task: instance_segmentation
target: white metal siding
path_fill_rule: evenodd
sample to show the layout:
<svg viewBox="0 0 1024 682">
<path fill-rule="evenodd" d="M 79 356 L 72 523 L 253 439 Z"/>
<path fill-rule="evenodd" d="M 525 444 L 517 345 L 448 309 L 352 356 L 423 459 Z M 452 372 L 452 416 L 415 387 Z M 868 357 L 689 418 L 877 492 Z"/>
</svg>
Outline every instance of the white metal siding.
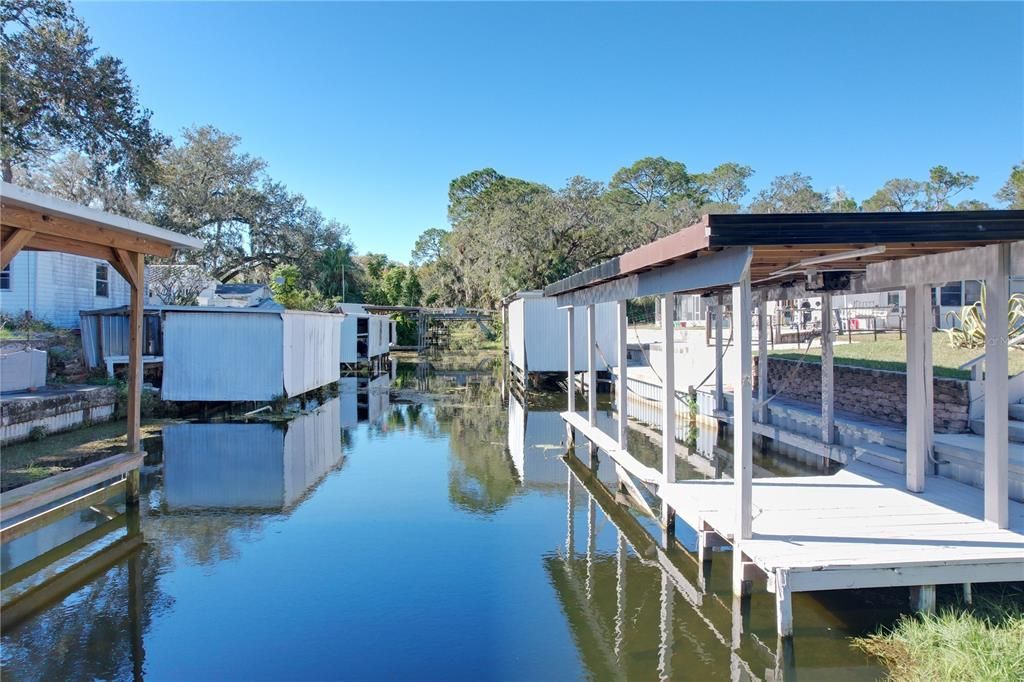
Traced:
<svg viewBox="0 0 1024 682">
<path fill-rule="evenodd" d="M 528 297 L 513 301 L 509 307 L 510 347 L 510 362 L 529 372 L 565 372 L 567 360 L 567 312 L 559 308 L 553 297 Z M 604 303 L 596 306 L 597 365 L 599 371 L 618 364 L 616 337 L 616 303 Z M 576 371 L 587 370 L 587 324 L 585 308 L 577 307 L 574 314 Z"/>
<path fill-rule="evenodd" d="M 213 312 L 167 312 L 164 317 L 164 360 L 162 396 L 165 400 L 186 401 L 267 401 L 283 394 L 283 326 L 281 314 Z"/>
<path fill-rule="evenodd" d="M 340 362 L 345 363 L 355 363 L 359 361 L 357 349 L 357 329 L 358 327 L 357 316 L 353 315 L 339 315 L 340 353 Z"/>
<path fill-rule="evenodd" d="M 369 319 L 369 342 L 368 346 L 370 358 L 374 358 L 389 352 L 390 338 L 390 318 L 382 315 L 371 315 Z"/>
<path fill-rule="evenodd" d="M 331 315 L 288 311 L 280 314 L 283 324 L 283 370 L 285 394 L 290 397 L 295 396 L 336 381 L 340 378 L 339 358 L 340 354 L 340 328 L 335 317 Z"/>
<path fill-rule="evenodd" d="M 11 315 L 19 315 L 27 310 L 32 312 L 33 316 L 61 327 L 73 328 L 79 325 L 79 311 L 126 305 L 130 297 L 130 286 L 107 261 L 57 252 L 23 251 L 11 261 L 11 290 L 0 290 L 0 312 Z M 96 264 L 104 264 L 108 267 L 109 297 L 95 296 Z"/>
</svg>

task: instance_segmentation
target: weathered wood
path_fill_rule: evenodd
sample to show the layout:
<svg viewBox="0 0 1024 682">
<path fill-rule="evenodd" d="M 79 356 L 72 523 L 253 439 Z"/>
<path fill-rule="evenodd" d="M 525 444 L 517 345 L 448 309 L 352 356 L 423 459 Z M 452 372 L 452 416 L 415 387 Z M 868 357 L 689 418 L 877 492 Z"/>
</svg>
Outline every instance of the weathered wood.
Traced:
<svg viewBox="0 0 1024 682">
<path fill-rule="evenodd" d="M 881 291 L 904 288 L 917 285 L 933 285 L 956 280 L 984 280 L 994 273 L 1002 246 L 997 244 L 963 249 L 939 254 L 932 254 L 868 265 L 865 284 L 872 290 Z M 1011 249 L 1010 274 L 1024 274 L 1024 245 Z"/>
<path fill-rule="evenodd" d="M 144 286 L 143 277 L 144 273 L 139 271 L 133 259 L 131 254 L 122 249 L 114 249 L 117 263 L 120 265 L 119 271 L 123 270 L 122 274 L 131 286 L 140 288 Z"/>
<path fill-rule="evenodd" d="M 662 329 L 662 339 L 664 362 L 662 377 L 662 480 L 668 484 L 676 481 L 676 457 L 675 436 L 676 424 L 675 401 L 675 361 L 674 338 L 674 294 L 669 294 L 660 298 Z M 661 511 L 661 521 L 664 529 L 670 533 L 674 532 L 674 512 L 670 506 L 663 501 Z"/>
<path fill-rule="evenodd" d="M 24 519 L 14 524 L 3 528 L 0 532 L 0 544 L 5 544 L 17 538 L 32 532 L 44 526 L 49 525 L 79 510 L 88 508 L 95 504 L 106 500 L 124 490 L 125 482 L 121 480 Z"/>
<path fill-rule="evenodd" d="M 141 400 L 143 364 L 142 359 L 144 306 L 144 292 L 140 286 L 132 286 L 130 295 L 129 316 L 129 360 L 127 414 L 128 444 L 128 452 L 137 453 L 141 451 Z M 143 253 L 131 254 L 132 267 L 137 272 L 143 272 Z M 127 495 L 132 498 L 132 482 L 129 480 Z"/>
<path fill-rule="evenodd" d="M 777 634 L 781 637 L 792 637 L 793 630 L 792 592 L 790 588 L 788 571 L 780 569 L 774 572 L 774 588 L 776 600 L 776 610 Z"/>
<path fill-rule="evenodd" d="M 12 231 L 10 235 L 5 238 L 0 249 L 0 269 L 5 268 L 13 259 L 31 240 L 35 232 L 23 229 L 17 229 Z"/>
<path fill-rule="evenodd" d="M 567 347 L 567 388 L 568 392 L 567 397 L 567 411 L 574 414 L 576 410 L 575 397 L 575 338 L 574 307 L 570 306 L 566 309 L 567 323 L 567 336 L 568 340 Z"/>
<path fill-rule="evenodd" d="M 997 256 L 994 270 L 986 280 L 986 303 L 985 307 L 986 327 L 985 353 L 986 357 L 984 431 L 984 471 L 985 519 L 999 528 L 1007 528 L 1009 523 L 1008 506 L 1008 407 L 1009 401 L 1008 384 L 1008 316 L 1010 253 L 1009 244 L 997 247 Z"/>
<path fill-rule="evenodd" d="M 138 252 L 161 257 L 169 257 L 173 251 L 172 247 L 144 237 L 125 233 L 108 228 L 58 216 L 46 214 L 17 206 L 10 205 L 4 202 L 1 221 L 4 225 L 33 231 L 40 234 L 53 236 L 61 239 L 88 244 L 100 245 L 114 249 L 120 248 L 130 252 Z"/>
<path fill-rule="evenodd" d="M 141 466 L 143 457 L 137 453 L 126 453 L 105 458 L 15 489 L 0 495 L 0 516 L 5 521 L 22 515 L 122 475 Z"/>
<path fill-rule="evenodd" d="M 768 408 L 767 404 L 768 396 L 768 380 L 769 374 L 768 365 L 769 361 L 768 350 L 768 324 L 767 301 L 765 297 L 760 297 L 758 303 L 758 372 L 759 376 L 758 387 L 758 400 L 757 421 L 763 424 L 767 420 Z"/>
<path fill-rule="evenodd" d="M 628 442 L 628 366 L 627 357 L 628 353 L 627 342 L 627 304 L 624 300 L 617 303 L 617 351 L 618 363 L 615 392 L 616 396 L 618 443 L 621 449 L 626 449 Z"/>
<path fill-rule="evenodd" d="M 907 288 L 907 431 L 906 488 L 913 492 L 922 492 L 925 486 L 926 467 L 932 447 L 931 419 L 927 416 L 928 387 L 932 382 L 932 370 L 930 358 L 931 323 L 930 319 L 930 288 L 923 285 Z"/>
<path fill-rule="evenodd" d="M 596 425 L 597 405 L 597 378 L 596 365 L 597 361 L 596 320 L 596 310 L 594 305 L 587 305 L 586 309 L 587 339 L 587 363 L 588 407 L 588 420 L 591 425 Z"/>
<path fill-rule="evenodd" d="M 97 526 L 75 536 L 71 539 L 46 551 L 32 559 L 21 564 L 3 573 L 3 585 L 5 589 L 33 575 L 77 551 L 102 538 L 108 534 L 125 526 L 125 516 L 121 514 Z"/>
<path fill-rule="evenodd" d="M 751 535 L 752 511 L 751 501 L 753 433 L 752 414 L 751 304 L 751 285 L 748 271 L 733 288 L 732 328 L 738 354 L 737 373 L 733 378 L 734 408 L 734 485 L 736 500 L 736 537 L 740 540 L 750 539 Z"/>
<path fill-rule="evenodd" d="M 724 298 L 721 293 L 716 296 L 714 328 L 715 338 L 715 391 L 716 409 L 721 410 L 725 409 L 724 382 L 724 360 L 725 350 L 724 346 L 723 325 L 725 311 Z"/>
<path fill-rule="evenodd" d="M 832 330 L 832 298 L 830 293 L 824 293 L 821 297 L 822 314 L 821 347 L 821 443 L 830 444 L 834 442 L 835 427 L 834 420 L 835 407 L 834 390 L 834 336 Z"/>
</svg>

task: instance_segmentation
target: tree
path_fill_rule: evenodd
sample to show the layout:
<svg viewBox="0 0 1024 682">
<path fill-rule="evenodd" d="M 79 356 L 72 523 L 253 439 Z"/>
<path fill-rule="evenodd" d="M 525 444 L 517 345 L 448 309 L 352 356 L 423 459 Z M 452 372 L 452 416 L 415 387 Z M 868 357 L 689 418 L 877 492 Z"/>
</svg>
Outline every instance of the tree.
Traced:
<svg viewBox="0 0 1024 682">
<path fill-rule="evenodd" d="M 422 265 L 434 262 L 440 259 L 444 246 L 444 240 L 449 235 L 448 231 L 440 228 L 427 228 L 417 239 L 411 254 L 411 262 L 415 265 Z"/>
<path fill-rule="evenodd" d="M 950 199 L 965 190 L 972 190 L 979 177 L 962 172 L 950 171 L 946 166 L 938 165 L 929 170 L 929 179 L 925 184 L 925 210 L 948 210 L 952 208 Z"/>
<path fill-rule="evenodd" d="M 1020 165 L 1014 165 L 1006 182 L 998 191 L 994 196 L 997 200 L 1008 204 L 1008 208 L 1013 209 L 1024 209 L 1024 162 Z"/>
<path fill-rule="evenodd" d="M 847 194 L 842 188 L 837 187 L 828 198 L 828 212 L 856 212 L 860 209 L 855 199 Z"/>
<path fill-rule="evenodd" d="M 156 160 L 167 139 L 151 128 L 151 113 L 139 106 L 134 89 L 121 61 L 108 55 L 98 55 L 87 30 L 68 3 L 61 0 L 8 0 L 0 6 L 0 106 L 0 159 L 4 181 L 13 181 L 14 167 L 26 164 L 31 157 L 42 158 L 71 149 L 86 154 L 97 176 L 105 173 L 119 186 L 133 186 L 145 193 L 154 174 Z"/>
<path fill-rule="evenodd" d="M 668 160 L 663 157 L 644 157 L 630 166 L 619 169 L 613 176 L 609 184 L 607 199 L 616 209 L 620 225 L 626 233 L 630 233 L 634 244 L 648 242 L 687 226 L 699 217 L 698 211 L 703 202 L 703 198 L 683 163 Z"/>
<path fill-rule="evenodd" d="M 813 189 L 810 177 L 797 172 L 789 175 L 778 176 L 772 181 L 770 186 L 758 193 L 749 208 L 751 213 L 794 213 L 823 212 L 828 204 L 827 196 Z"/>
<path fill-rule="evenodd" d="M 146 206 L 134 191 L 117 181 L 105 172 L 97 173 L 93 163 L 83 154 L 74 150 L 43 157 L 33 156 L 22 165 L 13 169 L 14 183 L 91 207 L 125 216 L 144 220 L 148 219 Z"/>
<path fill-rule="evenodd" d="M 317 289 L 326 296 L 336 297 L 345 302 L 362 300 L 361 281 L 362 270 L 353 257 L 353 248 L 350 243 L 339 247 L 323 251 L 316 263 L 316 274 L 314 280 Z"/>
<path fill-rule="evenodd" d="M 313 289 L 304 288 L 301 283 L 301 272 L 295 265 L 280 265 L 273 270 L 270 280 L 270 286 L 275 301 L 290 310 L 300 310 L 329 311 L 334 308 L 336 302 Z"/>
<path fill-rule="evenodd" d="M 730 213 L 740 212 L 742 198 L 749 192 L 746 180 L 754 174 L 752 167 L 732 162 L 728 162 L 719 165 L 709 172 L 697 175 L 695 181 L 708 204 L 706 208 L 707 212 Z"/>
<path fill-rule="evenodd" d="M 871 212 L 899 212 L 915 210 L 920 208 L 922 204 L 922 196 L 925 184 L 908 178 L 894 178 L 885 182 L 883 186 L 863 203 L 863 210 Z"/>
</svg>

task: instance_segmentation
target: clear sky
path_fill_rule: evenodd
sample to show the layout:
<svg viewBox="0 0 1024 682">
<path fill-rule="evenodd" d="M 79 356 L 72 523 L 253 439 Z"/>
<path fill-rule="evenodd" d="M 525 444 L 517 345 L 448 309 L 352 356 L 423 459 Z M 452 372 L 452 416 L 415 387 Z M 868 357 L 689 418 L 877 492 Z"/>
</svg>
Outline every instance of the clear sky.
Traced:
<svg viewBox="0 0 1024 682">
<path fill-rule="evenodd" d="M 327 214 L 349 225 L 358 250 L 383 252 L 405 262 L 416 237 L 424 228 L 446 225 L 447 186 L 451 178 L 482 167 L 557 186 L 576 173 L 605 181 L 619 168 L 647 155 L 663 155 L 699 172 L 727 160 L 754 166 L 754 192 L 777 175 L 799 170 L 812 176 L 818 189 L 840 186 L 861 201 L 890 177 L 924 178 L 929 167 L 940 163 L 981 176 L 973 196 L 988 201 L 1024 156 L 1024 3 L 503 4 L 89 3 L 75 5 L 101 49 L 122 58 L 158 128 L 173 134 L 192 124 L 209 124 L 242 137 L 244 150 L 269 161 L 269 172 Z"/>
</svg>

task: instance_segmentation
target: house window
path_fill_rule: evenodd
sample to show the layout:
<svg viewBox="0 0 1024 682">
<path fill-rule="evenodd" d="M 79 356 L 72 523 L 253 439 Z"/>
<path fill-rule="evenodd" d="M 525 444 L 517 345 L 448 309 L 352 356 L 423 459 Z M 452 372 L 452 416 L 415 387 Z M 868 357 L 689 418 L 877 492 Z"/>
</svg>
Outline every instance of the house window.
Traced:
<svg viewBox="0 0 1024 682">
<path fill-rule="evenodd" d="M 11 290 L 11 278 L 10 263 L 0 271 L 0 290 Z"/>
<path fill-rule="evenodd" d="M 982 285 L 980 281 L 976 280 L 968 280 L 964 282 L 964 305 L 972 305 L 981 300 L 981 289 Z"/>
<path fill-rule="evenodd" d="M 887 302 L 889 307 L 894 310 L 898 310 L 900 303 L 900 292 L 889 292 L 887 296 Z"/>
<path fill-rule="evenodd" d="M 955 306 L 957 307 L 962 305 L 962 282 L 955 282 L 942 287 L 940 294 L 940 306 Z"/>
<path fill-rule="evenodd" d="M 96 269 L 95 292 L 97 297 L 109 297 L 109 269 L 107 265 L 97 264 Z"/>
</svg>

